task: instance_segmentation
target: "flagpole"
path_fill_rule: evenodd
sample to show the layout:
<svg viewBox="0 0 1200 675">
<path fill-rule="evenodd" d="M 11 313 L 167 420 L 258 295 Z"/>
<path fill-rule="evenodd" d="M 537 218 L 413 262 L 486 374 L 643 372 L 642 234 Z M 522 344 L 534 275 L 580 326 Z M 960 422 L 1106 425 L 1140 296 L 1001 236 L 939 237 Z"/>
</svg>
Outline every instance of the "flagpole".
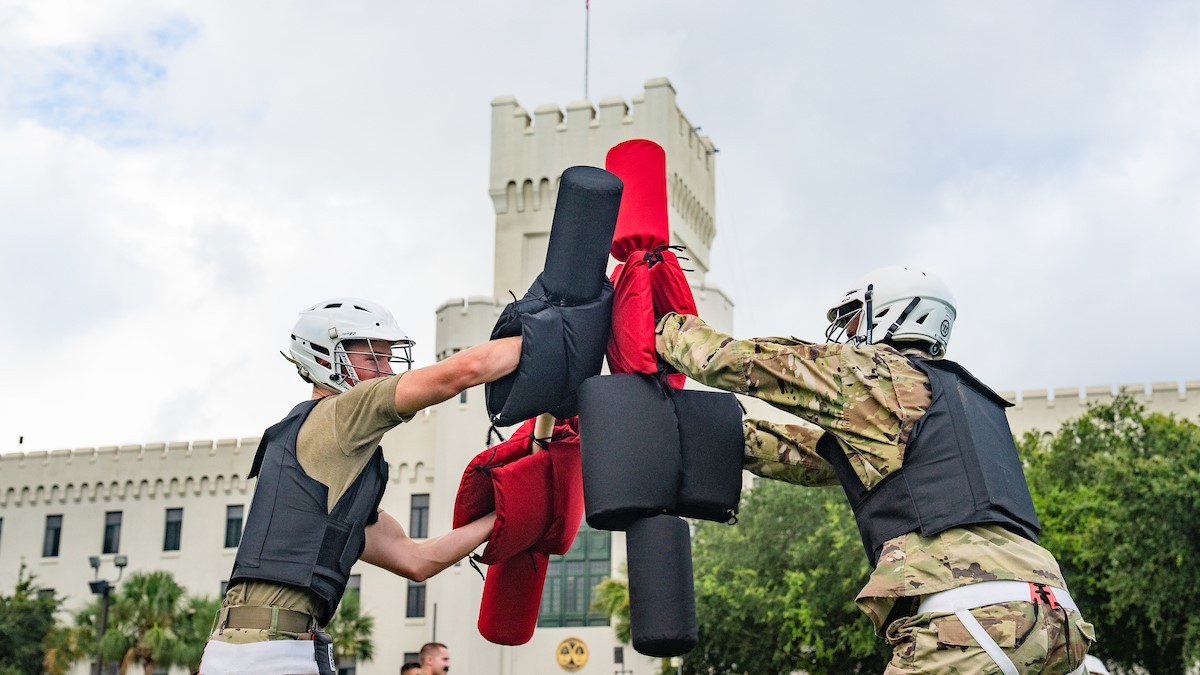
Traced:
<svg viewBox="0 0 1200 675">
<path fill-rule="evenodd" d="M 585 0 L 585 64 L 584 93 L 584 99 L 588 101 L 588 86 L 589 64 L 590 36 L 590 0 Z"/>
</svg>

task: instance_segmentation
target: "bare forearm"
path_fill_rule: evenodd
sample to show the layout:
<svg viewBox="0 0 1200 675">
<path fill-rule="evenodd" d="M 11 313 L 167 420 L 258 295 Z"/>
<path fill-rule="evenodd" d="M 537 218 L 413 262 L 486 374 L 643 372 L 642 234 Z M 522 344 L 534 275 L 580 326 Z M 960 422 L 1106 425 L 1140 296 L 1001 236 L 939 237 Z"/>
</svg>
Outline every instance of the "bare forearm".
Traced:
<svg viewBox="0 0 1200 675">
<path fill-rule="evenodd" d="M 473 386 L 493 381 L 510 373 L 517 368 L 520 358 L 522 340 L 519 336 L 493 340 L 477 345 L 455 356 L 474 358 L 476 362 L 468 371 L 471 375 L 471 380 L 467 386 Z"/>
<path fill-rule="evenodd" d="M 521 337 L 513 337 L 490 341 L 458 353 L 438 363 L 409 372 L 398 382 L 396 390 L 396 409 L 402 414 L 412 414 L 424 408 L 444 401 L 471 387 L 497 379 L 515 369 L 520 357 Z"/>
<path fill-rule="evenodd" d="M 366 543 L 360 560 L 415 581 L 422 581 L 438 573 L 466 556 L 490 537 L 496 515 L 490 514 L 443 535 L 418 542 L 408 537 L 401 525 L 387 513 L 381 512 L 376 523 L 366 528 Z"/>
<path fill-rule="evenodd" d="M 495 521 L 495 514 L 492 513 L 468 524 L 441 535 L 417 543 L 415 555 L 425 578 L 435 575 L 464 558 L 490 537 Z"/>
</svg>

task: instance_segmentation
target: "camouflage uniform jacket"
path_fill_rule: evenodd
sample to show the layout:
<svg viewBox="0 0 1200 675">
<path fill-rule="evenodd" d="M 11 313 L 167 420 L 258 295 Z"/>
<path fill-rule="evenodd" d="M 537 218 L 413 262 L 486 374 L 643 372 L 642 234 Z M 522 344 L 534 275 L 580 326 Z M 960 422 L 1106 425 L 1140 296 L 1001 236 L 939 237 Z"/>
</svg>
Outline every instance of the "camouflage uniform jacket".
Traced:
<svg viewBox="0 0 1200 675">
<path fill-rule="evenodd" d="M 911 364 L 906 356 L 886 345 L 862 346 L 834 343 L 814 343 L 779 337 L 736 340 L 715 330 L 696 317 L 671 313 L 662 318 L 657 327 L 656 347 L 660 356 L 676 369 L 703 384 L 758 398 L 810 424 L 784 424 L 752 419 L 744 420 L 746 469 L 760 476 L 808 486 L 839 484 L 833 468 L 816 453 L 817 441 L 825 431 L 831 432 L 868 490 L 902 465 L 909 435 L 932 401 L 928 378 Z M 924 595 L 980 581 L 1021 580 L 1066 588 L 1057 562 L 1047 550 L 997 525 L 954 528 L 927 539 L 914 532 L 887 541 L 882 550 L 878 564 L 856 601 L 880 632 L 897 598 Z"/>
</svg>

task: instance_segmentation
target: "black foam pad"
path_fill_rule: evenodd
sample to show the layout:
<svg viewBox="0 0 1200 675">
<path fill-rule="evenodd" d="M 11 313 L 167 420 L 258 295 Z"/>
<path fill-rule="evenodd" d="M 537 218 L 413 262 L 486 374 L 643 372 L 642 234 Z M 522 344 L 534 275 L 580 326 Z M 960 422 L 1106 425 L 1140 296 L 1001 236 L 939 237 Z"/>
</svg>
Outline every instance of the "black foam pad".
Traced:
<svg viewBox="0 0 1200 675">
<path fill-rule="evenodd" d="M 579 389 L 579 417 L 586 519 L 591 528 L 621 531 L 634 521 L 644 517 L 673 511 L 676 505 L 681 469 L 680 447 L 674 408 L 652 376 L 637 374 L 619 374 L 588 378 Z"/>
<path fill-rule="evenodd" d="M 493 423 L 498 426 L 509 426 L 547 412 L 559 419 L 573 418 L 578 412 L 577 389 L 587 378 L 597 375 L 601 370 L 610 332 L 613 291 L 611 283 L 604 278 L 598 297 L 572 307 L 548 303 L 543 277 L 539 276 L 522 299 L 505 307 L 492 330 L 491 339 L 522 335 L 523 339 L 519 365 L 513 372 L 485 385 L 485 401 Z"/>
<path fill-rule="evenodd" d="M 742 409 L 732 393 L 689 390 L 678 390 L 673 395 L 682 455 L 682 479 L 675 513 L 681 516 L 727 523 L 738 511 L 742 482 L 742 466 L 744 451 L 744 436 L 742 428 Z"/>
<path fill-rule="evenodd" d="M 587 379 L 598 375 L 602 369 L 611 329 L 613 285 L 605 279 L 598 297 L 586 303 L 573 306 L 555 307 L 563 316 L 563 341 L 565 362 L 557 364 L 561 368 L 565 368 L 563 390 L 558 399 L 547 411 L 551 413 L 558 419 L 566 419 L 578 415 L 578 389 Z"/>
<path fill-rule="evenodd" d="M 558 403 L 565 386 L 562 315 L 554 308 L 545 306 L 539 313 L 521 315 L 522 337 L 520 367 L 509 375 L 485 387 L 485 397 L 490 411 L 495 401 L 497 413 L 493 415 L 493 423 L 500 427 L 517 423 L 546 411 Z"/>
<path fill-rule="evenodd" d="M 566 169 L 561 176 L 543 275 L 546 290 L 555 297 L 565 300 L 567 304 L 576 304 L 594 299 L 600 294 L 603 285 L 623 187 L 621 180 L 614 174 L 596 167 L 577 166 Z"/>
<path fill-rule="evenodd" d="M 629 584 L 630 622 L 633 646 L 639 653 L 654 657 L 671 657 L 686 654 L 698 644 L 698 627 L 696 618 L 689 528 L 686 522 L 675 516 L 661 515 L 635 521 L 627 529 L 627 560 Z"/>
</svg>

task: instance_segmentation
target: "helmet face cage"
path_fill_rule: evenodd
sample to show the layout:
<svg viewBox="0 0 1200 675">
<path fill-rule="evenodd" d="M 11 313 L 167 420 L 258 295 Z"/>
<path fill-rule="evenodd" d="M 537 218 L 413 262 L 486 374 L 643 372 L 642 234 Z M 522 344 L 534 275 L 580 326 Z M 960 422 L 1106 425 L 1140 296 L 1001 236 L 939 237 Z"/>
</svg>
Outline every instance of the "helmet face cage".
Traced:
<svg viewBox="0 0 1200 675">
<path fill-rule="evenodd" d="M 855 335 L 847 335 L 848 325 L 856 316 L 861 316 L 864 307 L 860 301 L 852 301 L 843 304 L 830 311 L 833 316 L 825 332 L 825 338 L 827 342 L 840 342 L 848 338 L 854 341 Z"/>
<path fill-rule="evenodd" d="M 403 364 L 405 370 L 411 369 L 412 359 L 411 353 L 412 341 L 406 340 L 390 342 L 378 339 L 367 338 L 358 340 L 344 340 L 337 343 L 334 348 L 334 375 L 341 381 L 348 381 L 351 387 L 362 381 L 358 371 L 374 372 L 378 377 L 400 372 L 399 364 Z M 354 366 L 350 358 L 350 354 L 367 356 L 373 366 Z M 366 342 L 366 349 L 347 349 L 347 343 Z"/>
</svg>

